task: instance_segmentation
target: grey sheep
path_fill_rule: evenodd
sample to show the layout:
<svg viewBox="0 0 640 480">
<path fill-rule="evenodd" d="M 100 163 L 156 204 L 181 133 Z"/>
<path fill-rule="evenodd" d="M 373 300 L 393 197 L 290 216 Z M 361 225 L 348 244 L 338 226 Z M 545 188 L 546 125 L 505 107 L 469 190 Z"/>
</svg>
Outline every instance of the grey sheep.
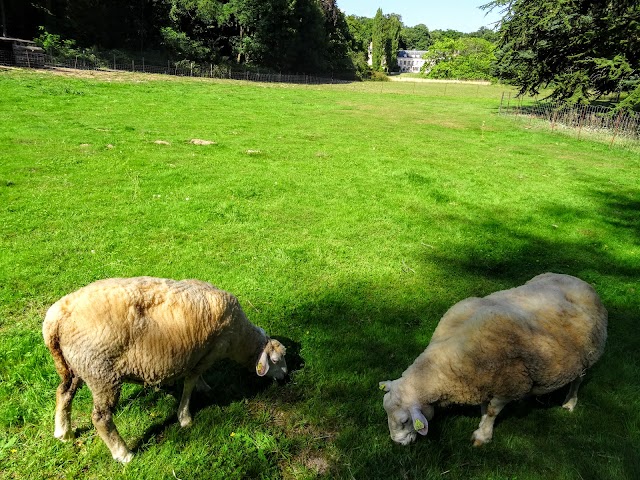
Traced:
<svg viewBox="0 0 640 480">
<path fill-rule="evenodd" d="M 571 384 L 563 406 L 571 412 L 576 405 L 578 388 L 585 373 L 602 355 L 607 337 L 607 313 L 593 287 L 574 276 L 547 273 L 535 277 L 523 286 L 493 293 L 483 298 L 468 298 L 451 307 L 441 319 L 427 348 L 397 380 L 380 382 L 380 388 L 385 391 L 383 405 L 386 411 L 391 438 L 404 446 L 415 440 L 417 434 L 426 435 L 435 407 L 450 404 L 481 405 L 481 422 L 472 435 L 473 445 L 479 446 L 492 440 L 495 418 L 507 403 L 531 395 L 545 394 Z"/>
<path fill-rule="evenodd" d="M 54 436 L 64 441 L 73 437 L 70 424 L 72 401 L 78 387 L 86 383 L 93 395 L 92 422 L 115 460 L 125 463 L 131 461 L 132 455 L 113 423 L 112 412 L 118 400 L 122 382 L 135 382 L 147 385 L 160 385 L 184 378 L 183 392 L 178 409 L 179 424 L 185 428 L 193 421 L 188 407 L 193 388 L 209 389 L 201 376 L 215 361 L 228 358 L 255 370 L 258 375 L 283 378 L 286 373 L 285 348 L 281 343 L 266 336 L 265 332 L 247 319 L 236 297 L 209 284 L 198 280 L 179 281 L 149 277 L 101 279 L 63 297 L 50 307 L 43 322 L 43 336 L 61 380 L 56 395 L 55 427 Z"/>
</svg>

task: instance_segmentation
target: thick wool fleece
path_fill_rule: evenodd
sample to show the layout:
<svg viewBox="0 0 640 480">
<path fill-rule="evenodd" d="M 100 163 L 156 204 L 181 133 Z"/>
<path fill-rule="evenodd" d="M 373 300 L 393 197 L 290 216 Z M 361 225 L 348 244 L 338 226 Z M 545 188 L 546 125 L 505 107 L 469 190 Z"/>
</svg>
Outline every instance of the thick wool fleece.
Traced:
<svg viewBox="0 0 640 480">
<path fill-rule="evenodd" d="M 584 281 L 568 275 L 548 273 L 537 276 L 522 286 L 494 293 L 483 298 L 469 298 L 458 303 L 446 312 L 435 331 L 427 348 L 402 375 L 395 387 L 397 394 L 406 406 L 416 402 L 421 405 L 480 404 L 496 397 L 512 400 L 521 398 L 528 394 L 541 394 L 553 391 L 583 375 L 602 356 L 607 336 L 607 313 L 594 289 Z"/>
<path fill-rule="evenodd" d="M 92 380 L 97 383 L 118 383 L 122 381 L 134 381 L 155 385 L 182 377 L 187 372 L 202 372 L 218 359 L 230 358 L 250 368 L 254 367 L 260 353 L 268 341 L 262 330 L 249 322 L 235 297 L 207 283 L 196 280 L 178 281 L 148 277 L 106 279 L 95 282 L 60 299 L 48 310 L 43 326 L 44 339 L 54 358 L 58 371 L 65 372 L 64 364 L 90 385 Z"/>
<path fill-rule="evenodd" d="M 235 297 L 207 283 L 196 280 L 178 281 L 148 277 L 109 279 L 95 282 L 62 298 L 49 309 L 43 323 L 43 335 L 61 379 L 56 395 L 55 437 L 66 440 L 72 437 L 70 422 L 71 406 L 76 391 L 85 381 L 92 393 L 94 406 L 92 420 L 99 434 L 111 451 L 113 458 L 126 463 L 133 457 L 114 425 L 112 413 L 119 397 L 121 383 L 128 381 L 156 385 L 184 378 L 184 388 L 178 411 L 178 419 L 182 427 L 192 423 L 189 405 L 191 393 L 196 384 L 203 389 L 209 388 L 200 375 L 219 359 L 229 358 L 256 371 L 257 375 L 281 378 L 286 374 L 285 349 L 279 342 L 268 338 L 263 330 L 249 322 Z"/>
</svg>

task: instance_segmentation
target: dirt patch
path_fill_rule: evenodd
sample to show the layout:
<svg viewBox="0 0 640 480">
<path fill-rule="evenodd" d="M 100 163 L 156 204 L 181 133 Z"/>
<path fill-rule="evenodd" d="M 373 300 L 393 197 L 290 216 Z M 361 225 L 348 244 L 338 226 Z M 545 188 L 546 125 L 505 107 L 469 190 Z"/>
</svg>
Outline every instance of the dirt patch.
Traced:
<svg viewBox="0 0 640 480">
<path fill-rule="evenodd" d="M 214 145 L 217 143 L 214 141 L 199 139 L 191 139 L 190 142 L 191 144 L 198 145 Z"/>
<path fill-rule="evenodd" d="M 322 475 L 328 472 L 330 468 L 330 464 L 328 460 L 320 456 L 309 456 L 311 457 L 304 458 L 301 463 L 307 468 L 312 470 L 316 472 L 317 474 Z"/>
</svg>

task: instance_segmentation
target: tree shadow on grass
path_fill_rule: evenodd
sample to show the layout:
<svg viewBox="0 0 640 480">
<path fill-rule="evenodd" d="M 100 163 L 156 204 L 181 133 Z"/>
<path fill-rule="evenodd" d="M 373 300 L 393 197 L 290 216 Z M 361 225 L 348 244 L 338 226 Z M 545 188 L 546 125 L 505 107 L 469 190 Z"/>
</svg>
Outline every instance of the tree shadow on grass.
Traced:
<svg viewBox="0 0 640 480">
<path fill-rule="evenodd" d="M 424 257 L 424 261 L 430 262 L 435 258 L 446 270 L 455 276 L 483 278 L 491 280 L 506 281 L 513 286 L 518 285 L 538 274 L 551 271 L 579 276 L 584 272 L 626 280 L 637 279 L 640 275 L 640 263 L 617 258 L 608 248 L 606 243 L 619 238 L 611 238 L 585 228 L 576 232 L 564 230 L 565 225 L 547 225 L 545 230 L 535 233 L 520 229 L 513 231 L 493 212 L 477 209 L 473 230 L 477 232 L 487 232 L 484 236 L 475 238 L 470 242 L 456 246 L 456 255 L 437 254 Z M 580 220 L 590 219 L 614 228 L 616 237 L 640 238 L 640 191 L 611 191 L 600 189 L 589 194 L 593 199 L 598 201 L 599 207 L 596 211 L 572 208 L 560 205 L 547 205 L 541 209 L 540 217 L 554 219 L 566 219 L 565 223 L 578 225 Z M 458 219 L 462 222 L 469 223 L 469 219 Z"/>
<path fill-rule="evenodd" d="M 285 388 L 290 382 L 293 374 L 304 367 L 304 360 L 300 355 L 300 343 L 286 337 L 273 337 L 280 341 L 287 349 L 286 358 L 289 375 L 285 379 L 279 380 L 258 376 L 230 360 L 221 360 L 214 365 L 202 376 L 212 389 L 208 392 L 201 392 L 194 390 L 190 403 L 190 409 L 195 423 L 197 413 L 213 406 L 226 407 L 233 403 L 253 398 L 265 392 L 274 382 L 278 384 L 280 390 Z M 168 385 L 157 388 L 141 388 L 120 401 L 117 408 L 122 408 L 127 405 L 135 403 L 138 408 L 143 408 L 150 411 L 163 395 L 169 394 L 174 397 L 177 405 L 182 395 L 182 380 L 172 385 Z M 132 445 L 132 451 L 136 453 L 144 450 L 146 445 L 154 439 L 161 442 L 166 430 L 177 423 L 177 411 L 152 424 Z"/>
<path fill-rule="evenodd" d="M 620 294 L 640 277 L 640 263 L 621 253 L 624 249 L 607 247 L 612 240 L 637 247 L 640 230 L 640 196 L 638 191 L 619 192 L 600 189 L 590 194 L 598 202 L 595 210 L 553 206 L 539 213 L 541 218 L 561 218 L 567 221 L 561 225 L 549 225 L 547 230 L 523 227 L 512 229 L 493 212 L 478 210 L 471 230 L 481 235 L 448 247 L 443 253 L 430 251 L 421 257 L 424 262 L 441 269 L 444 283 L 450 279 L 452 289 L 461 284 L 480 285 L 484 291 L 468 295 L 484 295 L 496 290 L 520 285 L 536 275 L 549 271 L 574 275 L 594 284 L 609 311 L 609 340 L 604 356 L 590 371 L 582 387 L 576 414 L 560 409 L 567 387 L 548 395 L 530 398 L 511 404 L 500 414 L 494 443 L 480 449 L 471 449 L 469 438 L 480 419 L 479 408 L 454 407 L 437 411 L 436 415 L 448 417 L 445 424 L 435 418 L 428 437 L 405 449 L 398 448 L 389 441 L 381 393 L 374 393 L 376 380 L 396 378 L 427 345 L 416 340 L 425 318 L 438 319 L 451 305 L 438 298 L 417 299 L 414 305 L 393 302 L 394 294 L 372 295 L 366 290 L 380 291 L 373 285 L 342 286 L 351 295 L 344 295 L 340 288 L 325 293 L 320 300 L 301 307 L 294 317 L 305 318 L 316 331 L 313 348 L 331 352 L 317 367 L 325 371 L 325 392 L 320 393 L 322 403 L 336 411 L 335 422 L 342 421 L 342 438 L 336 441 L 348 469 L 338 469 L 337 476 L 367 476 L 371 478 L 409 478 L 421 471 L 424 478 L 457 469 L 457 474 L 449 478 L 482 477 L 499 471 L 510 477 L 525 472 L 539 472 L 552 476 L 561 464 L 566 478 L 638 478 L 639 464 L 629 427 L 638 417 L 631 402 L 622 405 L 606 387 L 613 374 L 615 383 L 632 391 L 637 370 L 618 371 L 615 366 L 630 362 L 630 353 L 640 350 L 636 318 L 640 307 L 638 294 Z M 359 447 L 358 420 L 371 426 L 367 430 L 373 439 L 368 450 Z M 599 233 L 568 231 L 580 227 L 583 221 L 600 229 Z M 461 225 L 470 223 L 468 218 L 458 218 Z M 513 447 L 511 443 L 529 448 Z M 441 425 L 453 428 L 445 431 Z"/>
</svg>

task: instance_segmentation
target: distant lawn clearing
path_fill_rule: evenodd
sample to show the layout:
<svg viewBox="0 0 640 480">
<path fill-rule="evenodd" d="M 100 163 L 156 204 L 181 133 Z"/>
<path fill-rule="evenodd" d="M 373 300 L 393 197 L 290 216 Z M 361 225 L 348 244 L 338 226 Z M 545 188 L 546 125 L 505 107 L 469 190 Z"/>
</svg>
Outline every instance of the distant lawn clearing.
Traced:
<svg viewBox="0 0 640 480">
<path fill-rule="evenodd" d="M 514 119 L 496 115 L 503 86 L 396 82 L 317 86 L 245 83 L 129 74 L 62 75 L 0 68 L 0 478 L 171 478 L 544 479 L 640 479 L 640 376 L 638 320 L 640 304 L 640 157 L 631 151 L 548 131 L 529 129 Z M 237 295 L 250 319 L 286 344 L 293 373 L 287 384 L 266 383 L 228 363 L 213 370 L 207 378 L 214 392 L 193 395 L 194 426 L 181 430 L 175 415 L 180 396 L 173 390 L 125 386 L 114 421 L 136 456 L 127 467 L 115 463 L 91 424 L 91 396 L 86 386 L 77 394 L 72 415 L 76 439 L 65 444 L 53 439 L 53 412 L 58 378 L 39 331 L 46 308 L 61 296 L 99 278 L 140 275 L 205 279 Z M 475 450 L 469 438 L 480 420 L 480 408 L 437 409 L 428 436 L 409 447 L 396 446 L 389 437 L 378 381 L 397 377 L 426 346 L 441 315 L 456 301 L 517 285 L 544 271 L 573 274 L 593 284 L 609 310 L 609 340 L 603 359 L 588 373 L 573 414 L 559 408 L 565 391 L 509 405 L 499 417 L 492 443 Z"/>
</svg>

